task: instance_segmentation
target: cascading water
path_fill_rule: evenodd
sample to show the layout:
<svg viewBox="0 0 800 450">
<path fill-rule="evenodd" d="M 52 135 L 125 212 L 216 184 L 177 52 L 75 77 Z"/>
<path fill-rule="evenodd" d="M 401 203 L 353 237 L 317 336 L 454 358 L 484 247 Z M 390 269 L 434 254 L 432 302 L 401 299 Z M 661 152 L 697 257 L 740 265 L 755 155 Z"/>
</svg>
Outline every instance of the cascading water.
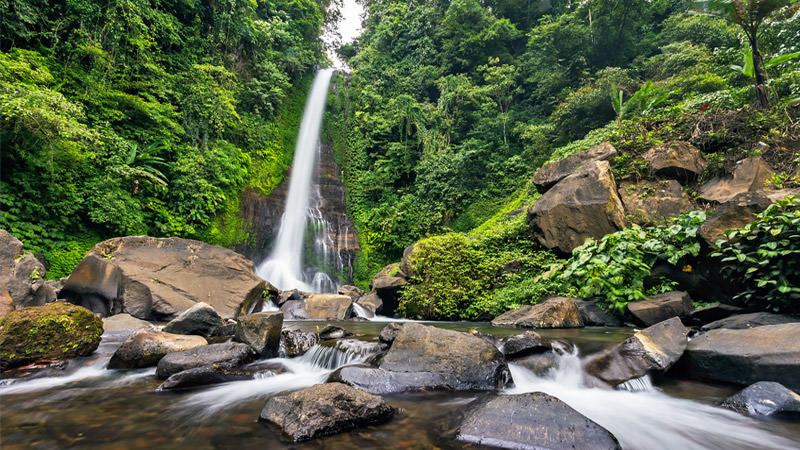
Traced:
<svg viewBox="0 0 800 450">
<path fill-rule="evenodd" d="M 329 84 L 334 71 L 330 69 L 321 69 L 316 76 L 307 100 L 298 136 L 286 204 L 276 241 L 270 256 L 258 266 L 256 273 L 280 289 L 300 289 L 306 291 L 320 291 L 330 289 L 333 283 L 327 275 L 305 274 L 302 265 L 303 247 L 308 219 L 314 170 L 319 151 L 319 137 Z M 326 276 L 330 282 L 325 282 Z"/>
</svg>

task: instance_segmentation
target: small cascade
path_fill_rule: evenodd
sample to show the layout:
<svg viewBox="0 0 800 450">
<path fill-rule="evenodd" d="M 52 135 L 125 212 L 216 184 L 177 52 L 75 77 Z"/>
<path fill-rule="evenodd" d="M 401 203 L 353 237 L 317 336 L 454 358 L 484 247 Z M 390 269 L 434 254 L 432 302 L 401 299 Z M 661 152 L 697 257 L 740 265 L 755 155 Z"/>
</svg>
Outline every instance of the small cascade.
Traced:
<svg viewBox="0 0 800 450">
<path fill-rule="evenodd" d="M 327 346 L 315 345 L 304 354 L 296 359 L 299 361 L 305 362 L 314 367 L 326 370 L 334 370 L 342 366 L 362 361 L 376 352 L 374 348 L 365 346 L 361 347 L 351 347 L 343 349 L 338 345 L 334 347 Z"/>
<path fill-rule="evenodd" d="M 615 388 L 618 390 L 622 390 L 630 392 L 645 392 L 652 391 L 654 388 L 651 377 L 647 374 L 643 376 L 638 378 L 632 379 L 622 383 Z"/>
<path fill-rule="evenodd" d="M 361 318 L 367 319 L 369 320 L 374 317 L 374 315 L 369 313 L 364 307 L 359 304 L 355 302 L 354 302 L 352 306 L 353 306 L 353 311 L 356 317 Z"/>
</svg>

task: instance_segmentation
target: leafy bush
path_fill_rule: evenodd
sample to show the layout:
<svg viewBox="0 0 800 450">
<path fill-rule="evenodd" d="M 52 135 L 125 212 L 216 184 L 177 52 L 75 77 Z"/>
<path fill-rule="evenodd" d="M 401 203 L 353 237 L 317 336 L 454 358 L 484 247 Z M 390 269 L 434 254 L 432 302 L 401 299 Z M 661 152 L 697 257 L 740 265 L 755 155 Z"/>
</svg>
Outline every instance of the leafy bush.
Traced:
<svg viewBox="0 0 800 450">
<path fill-rule="evenodd" d="M 692 211 L 674 219 L 672 225 L 643 228 L 636 226 L 607 235 L 598 241 L 590 240 L 573 251 L 573 256 L 564 264 L 562 273 L 553 276 L 564 283 L 564 288 L 574 288 L 581 298 L 602 297 L 601 304 L 618 314 L 623 315 L 628 302 L 639 300 L 658 293 L 671 290 L 676 283 L 666 279 L 651 279 L 651 270 L 658 261 L 665 261 L 676 266 L 687 256 L 696 257 L 700 251 L 700 244 L 696 237 L 698 229 L 706 221 L 706 214 L 700 211 Z"/>
<path fill-rule="evenodd" d="M 795 314 L 800 313 L 800 283 L 797 276 L 800 271 L 800 196 L 793 196 L 777 202 L 758 215 L 755 221 L 740 229 L 729 230 L 726 234 L 728 240 L 721 240 L 717 242 L 718 249 L 711 256 L 719 259 L 721 266 L 720 270 L 725 279 L 733 282 L 738 291 L 733 297 L 734 301 L 744 306 L 760 309 L 768 309 L 775 312 Z"/>
</svg>

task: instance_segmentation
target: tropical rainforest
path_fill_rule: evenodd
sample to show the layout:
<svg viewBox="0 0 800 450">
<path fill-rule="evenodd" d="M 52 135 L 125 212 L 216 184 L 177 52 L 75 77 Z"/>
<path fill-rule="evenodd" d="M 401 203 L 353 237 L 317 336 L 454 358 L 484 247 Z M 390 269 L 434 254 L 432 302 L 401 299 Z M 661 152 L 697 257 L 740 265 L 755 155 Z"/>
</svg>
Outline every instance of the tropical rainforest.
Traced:
<svg viewBox="0 0 800 450">
<path fill-rule="evenodd" d="M 607 141 L 621 152 L 611 163 L 617 179 L 648 177 L 639 157 L 648 149 L 671 140 L 691 141 L 709 161 L 708 177 L 725 172 L 739 159 L 760 152 L 773 164 L 775 187 L 793 187 L 800 154 L 800 15 L 793 1 L 697 2 L 682 0 L 437 0 L 418 2 L 365 0 L 364 34 L 336 51 L 350 69 L 335 80 L 326 115 L 325 138 L 332 140 L 347 190 L 347 212 L 358 227 L 361 250 L 356 261 L 355 282 L 364 288 L 381 268 L 400 259 L 405 248 L 419 241 L 418 276 L 403 292 L 399 312 L 410 317 L 474 319 L 491 316 L 554 293 L 606 297 L 608 308 L 675 286 L 675 280 L 645 281 L 655 260 L 700 255 L 694 233 L 705 217 L 702 211 L 644 228 L 631 228 L 563 256 L 546 249 L 530 237 L 524 211 L 540 196 L 529 179 L 538 167 Z M 287 172 L 305 95 L 316 66 L 329 64 L 319 36 L 337 17 L 337 7 L 326 0 L 140 0 L 86 1 L 2 0 L 0 91 L 2 146 L 0 227 L 13 233 L 49 265 L 48 277 L 65 276 L 95 242 L 116 235 L 186 236 L 229 247 L 248 238 L 237 214 L 239 193 L 249 188 L 267 196 Z M 787 236 L 786 249 L 766 248 L 775 258 L 798 253 L 796 203 L 789 202 L 772 209 L 749 230 L 753 236 Z M 766 305 L 774 308 L 788 292 L 800 297 L 800 287 L 779 280 L 785 270 L 749 293 L 756 298 L 769 288 L 777 289 Z M 720 258 L 735 258 L 751 249 L 719 249 Z M 611 249 L 626 255 L 611 262 L 602 258 Z M 560 266 L 559 277 L 547 275 Z"/>
</svg>

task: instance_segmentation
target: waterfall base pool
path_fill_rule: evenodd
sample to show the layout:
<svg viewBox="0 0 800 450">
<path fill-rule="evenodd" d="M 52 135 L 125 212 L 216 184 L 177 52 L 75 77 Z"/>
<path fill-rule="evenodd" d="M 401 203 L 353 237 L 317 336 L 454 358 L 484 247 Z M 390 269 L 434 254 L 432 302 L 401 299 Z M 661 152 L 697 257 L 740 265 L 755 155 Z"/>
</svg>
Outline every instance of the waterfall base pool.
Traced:
<svg viewBox="0 0 800 450">
<path fill-rule="evenodd" d="M 248 449 L 309 448 L 332 449 L 433 448 L 477 448 L 456 440 L 456 429 L 467 404 L 486 393 L 433 392 L 389 395 L 384 398 L 400 411 L 391 422 L 300 444 L 289 444 L 275 427 L 256 421 L 267 398 L 274 393 L 306 387 L 324 381 L 328 373 L 342 365 L 360 362 L 369 356 L 369 351 L 343 352 L 328 346 L 317 346 L 299 358 L 275 358 L 292 372 L 184 391 L 157 394 L 154 369 L 112 371 L 104 367 L 123 337 L 106 335 L 94 356 L 75 360 L 56 377 L 42 371 L 36 378 L 4 379 L 0 385 L 0 443 L 3 449 L 59 449 L 63 448 L 158 449 L 190 448 L 194 450 L 225 448 Z M 774 419 L 753 420 L 713 406 L 738 388 L 663 377 L 648 386 L 649 380 L 634 382 L 628 391 L 583 388 L 578 354 L 563 355 L 558 368 L 540 377 L 520 365 L 509 364 L 516 384 L 499 394 L 541 391 L 554 395 L 615 434 L 625 449 L 772 449 L 800 447 L 800 423 Z M 590 328 L 563 330 L 537 330 L 545 337 L 569 340 L 584 355 L 612 346 L 632 333 L 627 329 Z M 440 327 L 465 331 L 471 329 L 499 337 L 515 334 L 521 331 L 489 327 L 487 323 L 435 323 Z M 365 322 L 335 323 L 359 335 L 357 339 L 373 341 L 385 323 Z M 286 327 L 310 330 L 321 328 L 330 322 L 288 322 Z"/>
</svg>

